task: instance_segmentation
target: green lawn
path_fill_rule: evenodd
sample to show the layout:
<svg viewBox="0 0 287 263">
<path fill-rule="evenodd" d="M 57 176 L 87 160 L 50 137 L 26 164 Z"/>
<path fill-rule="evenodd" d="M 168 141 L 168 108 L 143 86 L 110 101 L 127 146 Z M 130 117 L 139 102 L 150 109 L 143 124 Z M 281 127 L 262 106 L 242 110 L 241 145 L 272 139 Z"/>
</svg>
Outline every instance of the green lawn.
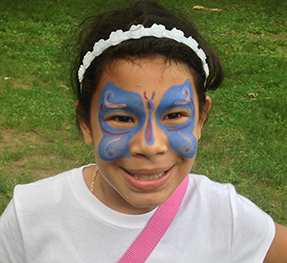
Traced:
<svg viewBox="0 0 287 263">
<path fill-rule="evenodd" d="M 199 150 L 193 172 L 204 174 L 217 181 L 233 183 L 238 191 L 252 200 L 281 224 L 287 225 L 287 50 L 287 2 L 262 0 L 254 1 L 219 1 L 203 0 L 199 2 L 166 0 L 159 2 L 171 8 L 181 15 L 186 15 L 195 20 L 203 35 L 214 45 L 221 57 L 226 70 L 226 78 L 221 88 L 210 95 L 213 103 L 209 119 L 205 126 L 199 146 Z M 52 0 L 43 0 L 40 5 L 28 0 L 1 0 L 0 5 L 0 175 L 0 215 L 12 197 L 14 186 L 18 183 L 24 183 L 40 179 L 93 161 L 93 150 L 85 145 L 75 126 L 74 98 L 70 89 L 70 63 L 73 56 L 64 48 L 73 32 L 86 16 L 113 8 L 129 1 L 71 0 L 60 1 Z M 222 12 L 200 11 L 191 10 L 194 5 L 200 5 L 211 8 L 220 8 Z"/>
</svg>

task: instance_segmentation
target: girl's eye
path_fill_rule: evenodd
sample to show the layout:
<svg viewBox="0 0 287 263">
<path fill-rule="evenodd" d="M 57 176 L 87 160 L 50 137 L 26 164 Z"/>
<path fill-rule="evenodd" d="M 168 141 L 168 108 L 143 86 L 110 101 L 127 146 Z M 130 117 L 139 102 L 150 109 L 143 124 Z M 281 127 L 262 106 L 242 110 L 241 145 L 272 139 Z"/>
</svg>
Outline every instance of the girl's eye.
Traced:
<svg viewBox="0 0 287 263">
<path fill-rule="evenodd" d="M 125 116 L 117 116 L 113 118 L 115 120 L 119 122 L 125 122 L 123 123 L 129 122 L 133 122 L 133 119 L 131 117 Z"/>
<path fill-rule="evenodd" d="M 172 113 L 167 115 L 163 118 L 166 120 L 172 119 L 176 119 L 184 115 L 180 113 Z"/>
</svg>

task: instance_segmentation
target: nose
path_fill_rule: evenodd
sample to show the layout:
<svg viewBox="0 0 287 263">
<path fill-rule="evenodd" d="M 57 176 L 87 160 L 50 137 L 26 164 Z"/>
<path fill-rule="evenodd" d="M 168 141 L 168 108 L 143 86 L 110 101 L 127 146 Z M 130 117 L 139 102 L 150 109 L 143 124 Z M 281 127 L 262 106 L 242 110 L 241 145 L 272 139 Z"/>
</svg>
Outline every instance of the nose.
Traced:
<svg viewBox="0 0 287 263">
<path fill-rule="evenodd" d="M 130 155 L 136 157 L 144 157 L 148 159 L 151 159 L 156 156 L 161 155 L 162 155 L 168 151 L 169 147 L 169 143 L 166 135 L 163 130 L 160 129 L 155 122 L 156 121 L 150 121 L 152 122 L 147 122 L 141 130 L 135 134 L 131 140 L 130 145 Z"/>
</svg>

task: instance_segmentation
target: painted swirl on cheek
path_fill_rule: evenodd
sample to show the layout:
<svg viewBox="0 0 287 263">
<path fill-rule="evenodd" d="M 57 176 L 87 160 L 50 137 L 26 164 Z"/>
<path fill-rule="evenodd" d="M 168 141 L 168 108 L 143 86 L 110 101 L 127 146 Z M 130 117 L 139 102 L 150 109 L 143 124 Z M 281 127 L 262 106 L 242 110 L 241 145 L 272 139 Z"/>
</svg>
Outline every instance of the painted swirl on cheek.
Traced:
<svg viewBox="0 0 287 263">
<path fill-rule="evenodd" d="M 169 141 L 170 146 L 171 150 L 175 151 L 181 156 L 185 158 L 193 158 L 197 150 L 197 140 L 193 133 L 194 132 L 195 122 L 196 117 L 194 99 L 192 87 L 188 78 L 183 85 L 173 86 L 166 91 L 163 95 L 160 103 L 157 109 L 156 114 L 156 118 L 158 125 L 165 133 Z M 185 122 L 179 125 L 175 126 L 168 126 L 163 123 L 165 123 L 163 119 L 166 114 L 168 114 L 172 110 L 179 110 L 181 109 L 186 110 L 190 112 L 190 115 Z"/>
<path fill-rule="evenodd" d="M 103 133 L 103 137 L 100 142 L 98 148 L 98 152 L 101 159 L 105 161 L 112 161 L 124 157 L 129 157 L 129 144 L 131 139 L 143 126 L 146 118 L 144 106 L 141 96 L 137 93 L 123 90 L 115 86 L 112 82 L 108 82 L 102 91 L 99 102 L 98 113 L 98 117 L 100 128 Z M 137 120 L 137 124 L 131 125 L 131 128 L 119 129 L 109 126 L 105 120 L 105 116 L 109 114 L 116 116 L 127 116 L 129 117 L 134 116 Z"/>
</svg>

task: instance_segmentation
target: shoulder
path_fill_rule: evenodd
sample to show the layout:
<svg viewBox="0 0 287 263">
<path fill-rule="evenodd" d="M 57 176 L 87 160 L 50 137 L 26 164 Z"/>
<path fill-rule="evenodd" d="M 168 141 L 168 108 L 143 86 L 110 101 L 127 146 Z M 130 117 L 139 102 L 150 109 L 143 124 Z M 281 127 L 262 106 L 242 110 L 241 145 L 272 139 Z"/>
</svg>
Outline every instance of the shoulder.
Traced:
<svg viewBox="0 0 287 263">
<path fill-rule="evenodd" d="M 189 174 L 189 190 L 192 194 L 199 195 L 203 199 L 209 203 L 217 203 L 224 204 L 229 206 L 233 213 L 238 213 L 238 210 L 242 209 L 247 210 L 249 209 L 256 212 L 257 211 L 265 213 L 257 206 L 251 201 L 237 192 L 235 188 L 232 184 L 228 183 L 220 183 L 213 181 L 206 176 L 194 174 Z"/>
<path fill-rule="evenodd" d="M 219 225 L 222 220 L 226 220 L 227 223 L 234 218 L 234 214 L 239 213 L 238 209 L 242 210 L 246 205 L 249 201 L 237 193 L 233 185 L 226 183 L 228 184 L 219 183 L 211 180 L 206 176 L 194 174 L 189 174 L 189 185 L 187 191 L 185 200 L 191 205 L 197 209 L 203 210 L 207 219 L 212 217 L 213 223 L 218 220 Z M 256 209 L 254 204 L 253 208 Z"/>
<path fill-rule="evenodd" d="M 234 186 L 228 183 L 220 183 L 213 181 L 207 177 L 203 175 L 191 174 L 189 174 L 189 184 L 188 191 L 192 193 L 193 195 L 197 195 L 201 198 L 208 199 L 210 199 L 210 202 L 216 202 L 219 198 L 221 202 L 225 202 L 229 203 L 231 198 L 238 195 L 235 190 Z"/>
<path fill-rule="evenodd" d="M 13 197 L 6 209 L 1 217 L 0 224 L 2 226 L 6 225 L 6 230 L 8 231 L 7 225 L 13 231 L 20 230 L 17 232 L 23 232 L 23 229 L 33 228 L 36 220 L 38 224 L 41 222 L 45 222 L 45 219 L 50 218 L 57 215 L 57 212 L 61 211 L 63 208 L 69 201 L 73 192 L 71 189 L 74 188 L 81 179 L 83 167 L 80 167 L 63 173 L 28 184 L 18 185 L 15 187 Z"/>
<path fill-rule="evenodd" d="M 243 257 L 250 258 L 252 262 L 262 262 L 273 240 L 275 232 L 275 227 L 274 222 L 271 217 L 251 201 L 243 196 L 237 193 L 233 185 L 229 184 L 223 184 L 215 182 L 204 176 L 191 174 L 189 178 L 189 185 L 187 193 L 189 201 L 193 204 L 193 209 L 201 212 L 197 214 L 202 216 L 200 222 L 207 222 L 206 224 L 213 233 L 217 230 L 216 235 L 219 236 L 223 233 L 227 234 L 224 238 L 229 239 L 231 247 L 230 247 L 232 262 L 245 262 Z"/>
<path fill-rule="evenodd" d="M 47 230 L 51 235 L 52 231 L 59 233 L 63 225 L 59 219 L 60 212 L 66 210 L 69 203 L 75 203 L 71 201 L 73 190 L 81 180 L 84 189 L 84 181 L 82 175 L 83 166 L 39 181 L 23 185 L 17 185 L 14 190 L 14 194 L 12 199 L 2 215 L 0 219 L 0 258 L 7 262 L 23 262 L 28 247 L 33 248 L 38 246 L 34 245 L 40 240 L 45 238 Z M 54 227 L 51 229 L 51 224 Z"/>
<path fill-rule="evenodd" d="M 81 168 L 77 168 L 59 174 L 54 176 L 36 181 L 31 183 L 19 185 L 16 185 L 15 189 L 14 190 L 13 198 L 17 200 L 19 198 L 31 198 L 38 196 L 40 197 L 41 196 L 45 197 L 45 195 L 49 195 L 53 192 L 55 192 L 66 185 L 68 185 L 71 177 L 73 174 L 77 174 L 83 169 Z"/>
<path fill-rule="evenodd" d="M 74 188 L 81 184 L 83 180 L 82 173 L 84 167 L 80 167 L 59 174 L 51 177 L 27 184 L 21 185 L 17 185 L 14 190 L 13 203 L 18 215 L 33 215 L 34 210 L 41 211 L 42 214 L 45 211 L 49 212 L 49 208 L 50 209 L 56 210 L 56 204 L 61 204 L 70 197 L 72 193 Z"/>
<path fill-rule="evenodd" d="M 203 202 L 205 206 L 211 207 L 215 207 L 216 210 L 220 211 L 220 208 L 224 210 L 226 215 L 230 214 L 233 220 L 241 218 L 243 222 L 254 220 L 258 220 L 258 218 L 262 218 L 271 219 L 270 216 L 263 211 L 256 205 L 250 200 L 243 196 L 238 194 L 234 186 L 228 183 L 221 183 L 215 182 L 211 180 L 207 177 L 202 175 L 190 174 L 189 177 L 189 182 L 188 193 L 190 197 L 197 198 L 197 200 Z M 247 216 L 246 220 L 242 219 Z"/>
</svg>

